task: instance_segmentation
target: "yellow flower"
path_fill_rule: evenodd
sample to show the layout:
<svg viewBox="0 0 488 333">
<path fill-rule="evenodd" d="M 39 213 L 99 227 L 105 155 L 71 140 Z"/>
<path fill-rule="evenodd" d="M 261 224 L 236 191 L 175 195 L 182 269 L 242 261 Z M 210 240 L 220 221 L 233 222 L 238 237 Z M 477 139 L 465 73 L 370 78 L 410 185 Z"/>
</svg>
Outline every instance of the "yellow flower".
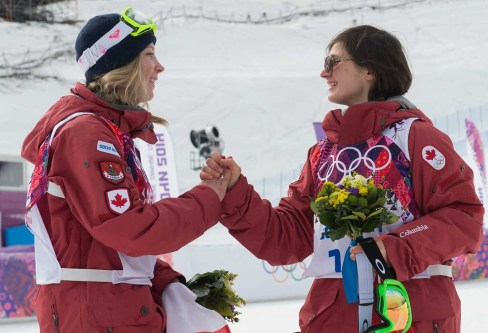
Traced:
<svg viewBox="0 0 488 333">
<path fill-rule="evenodd" d="M 337 187 L 338 186 L 334 183 L 329 181 L 323 183 L 322 188 L 319 194 L 322 195 L 327 195 L 334 191 Z"/>
<path fill-rule="evenodd" d="M 344 176 L 337 185 L 331 182 L 325 182 L 317 196 L 315 203 L 311 203 L 311 208 L 317 215 L 321 224 L 329 228 L 322 234 L 329 235 L 333 242 L 346 236 L 352 239 L 357 239 L 363 232 L 370 232 L 380 226 L 394 223 L 398 220 L 397 216 L 384 207 L 384 203 L 389 197 L 389 192 L 384 190 L 380 184 L 376 186 L 374 180 L 353 172 L 349 175 Z M 358 220 L 350 219 L 352 214 L 359 217 Z M 374 202 L 368 203 L 369 196 Z M 345 223 L 335 224 L 340 220 Z M 378 213 L 372 215 L 373 211 Z"/>
<path fill-rule="evenodd" d="M 315 201 L 317 203 L 323 200 L 329 199 L 328 198 L 328 196 L 320 196 L 322 197 L 318 197 Z"/>
<path fill-rule="evenodd" d="M 348 192 L 342 191 L 341 191 L 338 196 L 338 203 L 344 203 L 347 198 L 348 198 L 349 194 Z"/>
<path fill-rule="evenodd" d="M 361 187 L 359 190 L 359 194 L 364 197 L 366 197 L 368 194 L 369 193 L 367 188 L 365 187 Z"/>
<path fill-rule="evenodd" d="M 335 209 L 337 206 L 338 205 L 344 203 L 347 198 L 348 198 L 349 194 L 350 193 L 341 190 L 331 194 L 329 202 L 330 206 L 331 204 Z"/>
<path fill-rule="evenodd" d="M 362 187 L 362 185 L 361 181 L 359 181 L 354 179 L 349 183 L 351 183 L 351 187 L 355 188 L 359 188 L 358 189 Z"/>
</svg>

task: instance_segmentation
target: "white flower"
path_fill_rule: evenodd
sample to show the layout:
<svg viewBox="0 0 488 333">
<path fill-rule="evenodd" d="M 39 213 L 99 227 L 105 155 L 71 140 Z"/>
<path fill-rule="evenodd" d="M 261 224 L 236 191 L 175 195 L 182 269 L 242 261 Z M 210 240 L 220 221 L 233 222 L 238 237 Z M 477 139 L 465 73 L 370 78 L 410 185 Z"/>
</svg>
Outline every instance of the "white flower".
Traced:
<svg viewBox="0 0 488 333">
<path fill-rule="evenodd" d="M 364 186 L 368 185 L 368 180 L 363 176 L 359 174 L 356 174 L 354 177 L 354 179 L 357 183 L 359 186 L 359 183 L 363 185 Z"/>
</svg>

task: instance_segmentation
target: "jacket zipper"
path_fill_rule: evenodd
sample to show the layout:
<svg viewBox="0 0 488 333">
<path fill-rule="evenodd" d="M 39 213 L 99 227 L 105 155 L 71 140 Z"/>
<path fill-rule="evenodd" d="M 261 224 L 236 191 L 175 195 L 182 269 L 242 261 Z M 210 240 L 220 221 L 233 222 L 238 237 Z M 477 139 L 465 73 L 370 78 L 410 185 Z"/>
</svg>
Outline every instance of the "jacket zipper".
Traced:
<svg viewBox="0 0 488 333">
<path fill-rule="evenodd" d="M 52 306 L 53 322 L 55 333 L 59 333 L 59 324 L 57 315 L 54 304 Z"/>
<path fill-rule="evenodd" d="M 433 326 L 434 330 L 434 333 L 439 333 L 439 330 L 437 322 L 436 324 L 435 322 Z"/>
</svg>

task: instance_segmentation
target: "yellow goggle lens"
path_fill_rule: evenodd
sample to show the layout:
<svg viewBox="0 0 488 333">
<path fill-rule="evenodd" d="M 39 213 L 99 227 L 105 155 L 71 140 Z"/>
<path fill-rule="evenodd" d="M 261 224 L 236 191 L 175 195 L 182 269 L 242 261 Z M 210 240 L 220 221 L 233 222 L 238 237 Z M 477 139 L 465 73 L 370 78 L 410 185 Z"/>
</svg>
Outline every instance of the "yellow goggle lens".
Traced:
<svg viewBox="0 0 488 333">
<path fill-rule="evenodd" d="M 390 320 L 394 324 L 393 331 L 402 330 L 406 327 L 409 317 L 409 310 L 405 299 L 402 294 L 398 291 L 393 289 L 386 289 L 387 315 Z"/>
</svg>

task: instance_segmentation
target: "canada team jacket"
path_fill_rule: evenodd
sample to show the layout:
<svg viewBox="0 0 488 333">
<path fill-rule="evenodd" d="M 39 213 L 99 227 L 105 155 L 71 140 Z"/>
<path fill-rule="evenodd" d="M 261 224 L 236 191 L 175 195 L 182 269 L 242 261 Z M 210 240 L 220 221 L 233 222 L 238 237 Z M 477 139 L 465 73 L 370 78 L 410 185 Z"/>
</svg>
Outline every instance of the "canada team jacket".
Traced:
<svg viewBox="0 0 488 333">
<path fill-rule="evenodd" d="M 109 121 L 133 138 L 139 138 L 149 143 L 156 143 L 156 137 L 151 126 L 151 114 L 144 110 L 121 109 L 107 104 L 79 82 L 72 90 L 72 95 L 62 97 L 41 119 L 23 142 L 22 157 L 35 164 L 40 146 L 56 124 L 75 112 L 89 112 L 99 116 L 80 116 L 63 125 L 57 132 L 52 142 L 49 160 L 48 180 L 60 186 L 65 198 L 60 198 L 48 193 L 37 203 L 61 267 L 66 268 L 82 268 L 106 270 L 121 270 L 122 266 L 118 252 L 135 257 L 173 252 L 195 239 L 216 223 L 220 215 L 221 205 L 214 191 L 204 186 L 197 186 L 177 198 L 169 198 L 151 204 L 143 201 L 129 166 L 123 158 L 123 149 L 110 127 L 100 116 Z M 155 268 L 151 286 L 120 283 L 80 282 L 62 281 L 58 284 L 50 284 L 39 286 L 36 304 L 36 310 L 41 332 L 164 332 L 166 319 L 161 304 L 161 294 L 169 282 L 182 277 L 165 263 L 158 260 Z M 109 193 L 123 193 L 118 196 L 109 197 Z"/>
<path fill-rule="evenodd" d="M 258 195 L 243 176 L 223 200 L 223 223 L 234 237 L 255 255 L 273 265 L 281 265 L 299 262 L 313 254 L 312 263 L 304 275 L 316 277 L 300 314 L 300 328 L 307 333 L 330 332 L 357 332 L 357 303 L 347 304 L 342 286 L 340 266 L 334 266 L 334 258 L 325 251 L 337 245 L 320 238 L 323 227 L 318 222 L 314 223 L 314 215 L 310 208 L 310 199 L 315 196 L 324 180 L 340 181 L 341 177 L 338 173 L 354 169 L 351 165 L 359 161 L 370 166 L 356 169 L 366 176 L 371 175 L 367 169 L 386 160 L 390 164 L 377 167 L 378 173 L 385 172 L 389 185 L 394 188 L 402 210 L 401 219 L 392 227 L 373 234 L 383 240 L 389 258 L 399 280 L 404 282 L 412 303 L 414 322 L 430 321 L 430 333 L 433 325 L 456 333 L 459 326 L 460 303 L 451 278 L 440 276 L 411 279 L 434 264 L 450 265 L 451 259 L 465 253 L 478 251 L 483 235 L 482 223 L 484 210 L 475 192 L 472 171 L 454 150 L 449 137 L 434 127 L 429 119 L 420 110 L 402 110 L 398 102 L 370 102 L 349 107 L 345 115 L 339 110 L 329 111 L 322 124 L 328 138 L 316 144 L 310 149 L 299 179 L 290 185 L 288 195 L 275 207 Z M 349 163 L 336 163 L 349 151 L 359 152 L 360 157 L 349 157 Z M 373 159 L 377 147 L 385 151 L 383 161 L 378 153 Z M 391 172 L 384 171 L 391 167 L 398 169 Z M 316 257 L 324 258 L 318 265 Z"/>
</svg>

